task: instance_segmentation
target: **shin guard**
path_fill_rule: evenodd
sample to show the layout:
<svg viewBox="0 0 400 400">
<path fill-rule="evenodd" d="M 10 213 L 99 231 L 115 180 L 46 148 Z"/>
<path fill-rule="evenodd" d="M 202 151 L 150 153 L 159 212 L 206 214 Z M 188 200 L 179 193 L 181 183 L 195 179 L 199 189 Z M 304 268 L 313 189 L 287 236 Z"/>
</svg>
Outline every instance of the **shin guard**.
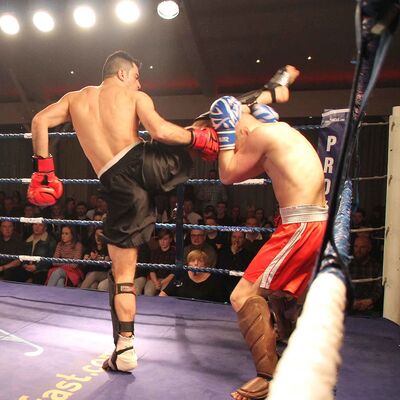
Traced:
<svg viewBox="0 0 400 400">
<path fill-rule="evenodd" d="M 272 378 L 278 359 L 276 349 L 276 332 L 273 325 L 269 308 L 267 301 L 259 295 L 248 298 L 242 307 L 237 313 L 240 330 L 252 354 L 257 373 L 257 377 L 244 384 L 237 392 L 242 396 L 251 399 L 258 399 L 265 398 L 268 394 L 269 386 L 269 382 Z"/>
</svg>

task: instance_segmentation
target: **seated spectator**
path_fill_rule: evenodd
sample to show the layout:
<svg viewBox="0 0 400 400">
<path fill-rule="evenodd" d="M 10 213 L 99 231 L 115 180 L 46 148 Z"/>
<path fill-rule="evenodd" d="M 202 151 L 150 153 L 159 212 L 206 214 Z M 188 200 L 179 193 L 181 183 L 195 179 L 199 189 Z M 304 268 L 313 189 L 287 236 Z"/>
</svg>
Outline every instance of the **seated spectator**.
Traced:
<svg viewBox="0 0 400 400">
<path fill-rule="evenodd" d="M 252 260 L 252 256 L 250 252 L 244 248 L 245 238 L 245 233 L 240 231 L 232 232 L 230 239 L 230 245 L 224 246 L 218 253 L 218 268 L 231 270 L 240 271 L 244 272 L 247 267 Z M 225 285 L 228 292 L 230 296 L 230 294 L 239 281 L 241 277 L 227 276 L 224 280 Z"/>
<path fill-rule="evenodd" d="M 213 274 L 202 272 L 186 271 L 181 276 L 181 286 L 176 286 L 172 280 L 165 289 L 160 292 L 160 296 L 172 296 L 219 302 L 224 302 L 227 297 L 221 284 L 219 277 Z M 205 252 L 198 250 L 193 250 L 187 255 L 187 264 L 192 267 L 203 268 L 208 266 L 207 262 L 208 258 Z"/>
<path fill-rule="evenodd" d="M 193 211 L 193 201 L 190 199 L 186 199 L 184 200 L 183 209 L 183 219 L 184 223 L 189 224 L 199 224 L 202 219 L 202 217 L 197 213 Z"/>
<path fill-rule="evenodd" d="M 255 213 L 256 207 L 253 205 L 248 205 L 246 209 L 246 220 L 251 217 L 255 217 Z"/>
<path fill-rule="evenodd" d="M 87 213 L 87 217 L 92 220 L 94 219 L 94 215 L 97 213 L 101 214 L 103 217 L 107 212 L 108 206 L 104 198 L 100 196 L 97 196 L 96 201 L 96 206 L 95 208 L 88 211 Z"/>
<path fill-rule="evenodd" d="M 175 192 L 173 192 L 168 194 L 168 203 L 167 207 L 163 212 L 161 218 L 161 222 L 166 223 L 176 223 L 176 219 L 177 197 Z"/>
<path fill-rule="evenodd" d="M 65 205 L 64 209 L 65 219 L 76 219 L 76 202 L 74 198 L 70 197 L 67 197 L 65 201 Z"/>
<path fill-rule="evenodd" d="M 196 198 L 199 203 L 199 209 L 204 210 L 207 206 L 211 206 L 216 208 L 218 202 L 220 201 L 227 202 L 227 197 L 226 186 L 219 184 L 214 184 L 212 185 L 203 185 L 199 186 L 196 192 Z M 218 180 L 218 173 L 216 169 L 210 169 L 208 173 L 208 180 Z"/>
<path fill-rule="evenodd" d="M 15 234 L 15 227 L 13 223 L 9 221 L 2 221 L 0 224 L 0 253 L 8 255 L 18 255 L 22 254 L 23 245 L 18 235 Z M 18 259 L 14 260 L 0 259 L 0 276 L 1 278 L 8 270 L 19 266 L 21 263 Z"/>
<path fill-rule="evenodd" d="M 83 259 L 86 260 L 105 261 L 109 261 L 110 259 L 107 248 L 107 246 L 102 239 L 103 229 L 102 227 L 96 227 L 95 231 L 89 240 L 89 245 L 84 254 Z M 103 265 L 97 265 L 87 264 L 82 267 L 85 277 L 80 287 L 86 289 L 88 288 L 93 289 L 97 289 L 100 282 L 107 278 L 108 272 L 110 268 L 105 264 Z"/>
<path fill-rule="evenodd" d="M 54 264 L 52 268 L 49 270 L 47 278 L 46 285 L 62 287 L 67 286 L 78 286 L 83 278 L 83 272 L 78 264 L 62 264 Z M 78 240 L 76 232 L 73 227 L 65 225 L 61 230 L 61 240 L 57 245 L 54 255 L 55 258 L 81 259 L 83 251 L 83 246 Z"/>
<path fill-rule="evenodd" d="M 57 244 L 55 238 L 47 232 L 47 226 L 43 223 L 34 223 L 32 226 L 33 233 L 25 241 L 23 245 L 22 252 L 23 255 L 27 255 L 43 257 L 53 257 Z M 8 269 L 4 274 L 4 279 L 7 280 L 21 282 L 31 282 L 42 285 L 45 283 L 51 263 L 47 261 L 31 262 L 27 261 L 16 267 Z"/>
<path fill-rule="evenodd" d="M 33 218 L 39 215 L 37 207 L 29 203 L 26 203 L 24 207 L 23 217 L 28 218 Z M 23 240 L 26 240 L 28 237 L 32 235 L 33 231 L 33 225 L 31 224 L 26 223 L 22 223 L 21 222 L 19 231 Z"/>
<path fill-rule="evenodd" d="M 231 210 L 230 217 L 232 222 L 232 226 L 240 226 L 243 224 L 243 220 L 241 216 L 240 206 L 233 206 Z"/>
<path fill-rule="evenodd" d="M 91 221 L 93 218 L 93 216 L 96 208 L 97 200 L 97 195 L 95 194 L 90 195 L 87 205 L 88 203 L 87 219 L 88 217 Z"/>
<path fill-rule="evenodd" d="M 266 241 L 266 240 L 261 233 L 257 232 L 247 232 L 245 236 L 245 242 L 244 246 L 246 249 L 252 256 L 252 258 L 257 254 Z M 246 220 L 245 226 L 250 227 L 259 227 L 258 224 L 256 217 L 248 217 Z M 269 234 L 268 239 L 270 235 L 271 234 Z"/>
<path fill-rule="evenodd" d="M 14 203 L 12 198 L 8 196 L 7 195 L 4 199 L 4 216 L 11 217 L 21 217 L 22 215 L 22 209 L 19 209 L 14 207 Z"/>
<path fill-rule="evenodd" d="M 230 217 L 228 216 L 227 211 L 227 203 L 224 201 L 220 201 L 217 203 L 216 210 L 216 218 L 218 225 L 225 226 L 232 226 L 232 221 Z"/>
<path fill-rule="evenodd" d="M 366 236 L 360 236 L 355 239 L 353 250 L 354 257 L 349 266 L 351 277 L 353 279 L 377 278 L 382 275 L 382 268 L 380 264 L 371 257 L 371 248 L 372 250 L 371 240 Z M 373 282 L 360 283 L 354 283 L 354 302 L 352 308 L 353 312 L 364 315 L 373 315 L 377 316 L 381 314 L 381 308 L 382 294 L 383 290 L 381 280 L 371 281 Z"/>
<path fill-rule="evenodd" d="M 4 191 L 0 191 L 0 215 L 4 215 L 4 201 L 6 197 L 6 193 Z"/>
<path fill-rule="evenodd" d="M 87 226 L 81 225 L 77 225 L 76 228 L 79 239 L 83 246 L 88 246 L 89 244 L 89 227 Z M 81 201 L 79 201 L 76 205 L 76 220 L 85 221 L 85 220 L 89 221 L 90 219 L 86 217 L 87 211 L 87 206 L 85 202 Z"/>
<path fill-rule="evenodd" d="M 216 251 L 217 251 L 227 244 L 228 241 L 226 232 L 224 232 L 216 230 L 211 230 L 213 231 L 206 231 L 206 242 L 212 246 L 213 246 Z M 218 224 L 216 218 L 212 216 L 207 216 L 205 219 L 205 225 L 212 226 L 217 226 Z"/>
<path fill-rule="evenodd" d="M 257 208 L 255 211 L 255 216 L 257 220 L 258 224 L 259 227 L 263 227 L 267 222 L 267 218 L 265 217 L 265 213 L 263 208 Z"/>
<path fill-rule="evenodd" d="M 50 211 L 51 215 L 50 214 L 51 219 L 54 219 L 61 220 L 65 219 L 63 211 L 61 204 L 58 201 L 57 203 L 50 207 Z M 49 233 L 50 231 L 54 237 L 59 241 L 61 237 L 61 225 L 57 224 L 49 224 L 48 229 Z"/>
<path fill-rule="evenodd" d="M 174 274 L 167 270 L 159 270 L 155 271 L 151 271 L 147 276 L 142 276 L 135 279 L 135 285 L 137 290 L 137 294 L 143 294 L 149 296 L 154 296 L 159 294 L 160 290 L 163 290 L 170 282 L 174 278 Z M 150 253 L 150 263 L 155 264 L 175 264 L 175 259 L 176 251 L 174 246 L 172 246 L 173 238 L 173 231 L 161 230 L 158 234 L 158 248 Z"/>
<path fill-rule="evenodd" d="M 183 259 L 185 264 L 187 263 L 187 255 L 193 250 L 200 250 L 206 253 L 208 260 L 208 264 L 211 268 L 215 268 L 217 264 L 217 254 L 215 249 L 210 244 L 206 243 L 206 235 L 205 231 L 194 229 L 190 231 L 190 239 L 191 243 L 184 248 L 184 255 Z"/>
<path fill-rule="evenodd" d="M 23 216 L 24 207 L 23 204 L 21 194 L 20 192 L 16 190 L 17 191 L 13 191 L 11 196 L 13 204 L 13 208 L 14 212 L 17 216 Z"/>
</svg>

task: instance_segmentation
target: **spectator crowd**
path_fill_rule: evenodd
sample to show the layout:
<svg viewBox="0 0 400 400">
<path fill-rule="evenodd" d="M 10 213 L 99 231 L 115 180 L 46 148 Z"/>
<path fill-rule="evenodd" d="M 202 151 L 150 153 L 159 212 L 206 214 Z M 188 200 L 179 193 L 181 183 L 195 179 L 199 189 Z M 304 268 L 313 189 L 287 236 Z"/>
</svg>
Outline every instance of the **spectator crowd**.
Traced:
<svg viewBox="0 0 400 400">
<path fill-rule="evenodd" d="M 4 254 L 104 261 L 110 261 L 106 245 L 102 239 L 102 228 L 84 225 L 66 225 L 37 223 L 31 224 L 2 221 L 0 225 L 0 253 Z M 383 241 L 376 237 L 377 232 L 361 231 L 366 227 L 379 227 L 385 225 L 381 207 L 376 207 L 368 221 L 364 210 L 358 209 L 352 213 L 352 227 L 351 242 L 353 258 L 350 264 L 350 273 L 355 282 L 353 312 L 358 314 L 377 315 L 381 312 L 383 292 L 380 277 L 382 273 Z M 225 232 L 209 229 L 193 229 L 184 233 L 184 264 L 197 268 L 204 267 L 244 271 L 259 250 L 272 234 L 253 232 L 245 233 L 241 231 Z M 51 286 L 68 286 L 107 291 L 109 265 L 101 264 L 50 263 L 42 260 L 38 262 L 0 259 L 0 280 L 27 282 Z M 186 297 L 228 303 L 230 294 L 240 278 L 232 276 L 191 271 L 179 275 L 180 286 L 176 286 L 174 271 L 164 270 L 151 270 L 138 268 L 135 277 L 137 294 Z M 238 204 L 228 208 L 226 191 L 222 185 L 201 186 L 186 198 L 183 205 L 184 223 L 213 226 L 238 226 L 274 228 L 277 215 L 265 216 L 265 209 L 248 206 L 244 211 Z M 107 214 L 107 204 L 101 196 L 91 195 L 87 202 L 68 197 L 64 201 L 42 210 L 28 203 L 24 204 L 19 192 L 15 191 L 10 195 L 0 191 L 0 216 L 21 217 L 31 218 L 40 216 L 53 219 L 89 221 L 103 221 Z M 139 263 L 164 264 L 175 264 L 175 243 L 174 230 L 156 230 L 151 241 L 139 247 Z M 177 194 L 171 193 L 158 200 L 158 222 L 175 223 Z M 216 170 L 210 170 L 209 179 L 217 179 Z M 368 283 L 364 280 L 368 278 L 373 278 Z"/>
</svg>

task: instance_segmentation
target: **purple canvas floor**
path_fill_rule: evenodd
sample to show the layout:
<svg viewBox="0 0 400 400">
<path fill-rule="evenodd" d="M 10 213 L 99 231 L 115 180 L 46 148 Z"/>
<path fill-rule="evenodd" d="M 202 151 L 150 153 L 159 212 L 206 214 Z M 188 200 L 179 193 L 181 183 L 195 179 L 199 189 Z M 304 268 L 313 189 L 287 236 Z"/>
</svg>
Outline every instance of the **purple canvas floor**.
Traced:
<svg viewBox="0 0 400 400">
<path fill-rule="evenodd" d="M 56 288 L 0 282 L 0 348 L 2 361 L 0 365 L 0 400 L 38 400 L 51 398 L 64 399 L 119 399 L 161 399 L 168 398 L 188 400 L 229 399 L 229 392 L 254 375 L 251 359 L 238 330 L 234 313 L 228 305 L 216 304 L 175 299 L 142 296 L 138 298 L 138 313 L 135 326 L 136 336 L 135 344 L 140 364 L 133 374 L 106 373 L 100 368 L 103 360 L 113 347 L 107 294 L 99 292 Z M 347 318 L 343 362 L 339 377 L 336 399 L 382 400 L 399 398 L 398 381 L 400 370 L 400 327 L 383 319 L 375 320 L 359 318 Z"/>
</svg>

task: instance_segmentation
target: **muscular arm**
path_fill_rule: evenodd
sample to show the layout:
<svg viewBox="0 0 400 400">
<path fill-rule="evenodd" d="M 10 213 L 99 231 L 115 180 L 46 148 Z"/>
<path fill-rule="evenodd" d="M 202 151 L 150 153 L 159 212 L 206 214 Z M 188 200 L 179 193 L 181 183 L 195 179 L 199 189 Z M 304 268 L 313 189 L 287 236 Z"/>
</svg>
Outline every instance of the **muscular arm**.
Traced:
<svg viewBox="0 0 400 400">
<path fill-rule="evenodd" d="M 218 159 L 219 171 L 220 180 L 225 184 L 230 184 L 243 181 L 247 179 L 252 178 L 264 172 L 262 161 L 264 155 L 263 136 L 260 128 L 246 134 L 249 136 L 240 146 L 238 151 L 231 150 L 225 151 L 220 151 Z"/>
<path fill-rule="evenodd" d="M 45 158 L 49 156 L 48 147 L 48 129 L 63 123 L 70 121 L 69 106 L 69 94 L 67 94 L 57 102 L 50 105 L 34 116 L 31 127 L 32 133 L 33 152 L 37 155 Z"/>
<path fill-rule="evenodd" d="M 188 145 L 191 141 L 191 133 L 187 130 L 163 119 L 156 111 L 152 99 L 146 94 L 142 92 L 139 92 L 137 102 L 136 101 L 137 113 L 140 120 L 149 132 L 153 139 L 167 144 L 176 145 Z"/>
</svg>

